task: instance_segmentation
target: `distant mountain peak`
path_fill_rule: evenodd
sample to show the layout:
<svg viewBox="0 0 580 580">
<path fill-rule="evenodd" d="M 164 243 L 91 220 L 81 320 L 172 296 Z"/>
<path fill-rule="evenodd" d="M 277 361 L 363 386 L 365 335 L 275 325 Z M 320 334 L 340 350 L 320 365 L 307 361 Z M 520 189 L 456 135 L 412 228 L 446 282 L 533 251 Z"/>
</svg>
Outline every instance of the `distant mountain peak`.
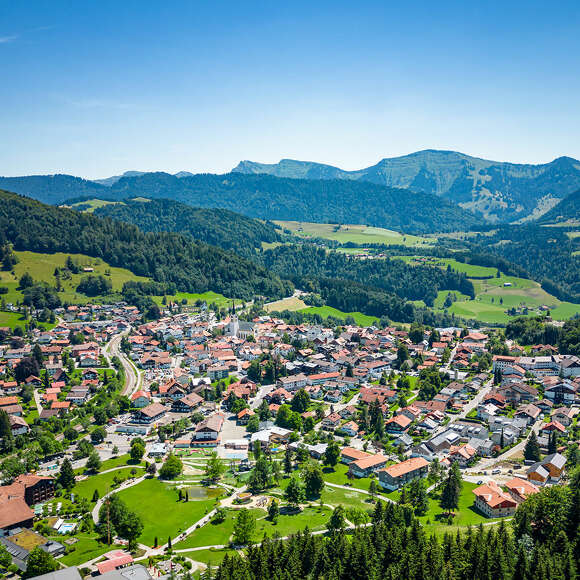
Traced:
<svg viewBox="0 0 580 580">
<path fill-rule="evenodd" d="M 320 163 L 284 159 L 276 164 L 263 164 L 246 160 L 240 163 L 232 172 L 252 174 L 264 173 L 278 177 L 355 180 L 435 194 L 446 198 L 476 213 L 493 222 L 512 221 L 535 216 L 546 199 L 561 199 L 580 188 L 580 162 L 569 157 L 561 157 L 545 164 L 521 164 L 489 160 L 450 150 L 425 149 L 401 156 L 381 159 L 377 164 L 359 170 L 351 171 Z"/>
</svg>

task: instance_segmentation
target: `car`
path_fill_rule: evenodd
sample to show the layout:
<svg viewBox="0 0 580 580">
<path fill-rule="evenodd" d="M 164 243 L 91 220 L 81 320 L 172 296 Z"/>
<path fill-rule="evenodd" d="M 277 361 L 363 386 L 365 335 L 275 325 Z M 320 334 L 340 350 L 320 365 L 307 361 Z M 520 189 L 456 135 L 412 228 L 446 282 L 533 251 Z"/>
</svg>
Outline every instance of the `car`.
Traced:
<svg viewBox="0 0 580 580">
<path fill-rule="evenodd" d="M 483 480 L 478 480 L 477 483 L 478 485 L 482 485 L 484 483 Z"/>
<path fill-rule="evenodd" d="M 492 475 L 496 475 L 501 473 L 501 469 L 497 468 L 492 471 Z"/>
</svg>

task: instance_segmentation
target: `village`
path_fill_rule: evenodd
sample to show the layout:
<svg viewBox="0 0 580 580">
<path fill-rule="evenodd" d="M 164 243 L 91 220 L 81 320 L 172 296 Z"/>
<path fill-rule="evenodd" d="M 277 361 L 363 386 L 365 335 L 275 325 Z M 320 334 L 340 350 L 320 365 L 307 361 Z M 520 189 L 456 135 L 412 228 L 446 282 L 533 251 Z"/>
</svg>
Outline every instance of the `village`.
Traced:
<svg viewBox="0 0 580 580">
<path fill-rule="evenodd" d="M 17 576 L 25 573 L 33 550 L 39 547 L 63 567 L 73 567 L 77 576 L 119 574 L 130 566 L 146 578 L 218 564 L 227 552 L 261 540 L 260 535 L 289 535 L 307 526 L 316 533 L 323 533 L 339 508 L 345 512 L 342 526 L 350 528 L 367 522 L 377 500 L 409 506 L 436 533 L 512 518 L 521 503 L 544 487 L 565 484 L 568 467 L 577 465 L 580 361 L 576 356 L 560 355 L 553 345 L 525 347 L 501 338 L 503 354 L 494 354 L 499 340 L 496 329 L 389 327 L 291 325 L 271 314 L 248 319 L 234 310 L 219 318 L 204 305 L 183 310 L 169 303 L 160 319 L 144 323 L 137 308 L 120 303 L 65 307 L 55 311 L 58 320 L 50 330 L 35 328 L 19 334 L 0 328 L 0 418 L 5 418 L 0 496 L 0 544 L 11 557 L 5 568 Z M 109 508 L 115 495 L 142 519 L 137 536 L 117 524 L 111 538 Z M 253 515 L 249 534 L 240 533 L 242 513 Z"/>
</svg>

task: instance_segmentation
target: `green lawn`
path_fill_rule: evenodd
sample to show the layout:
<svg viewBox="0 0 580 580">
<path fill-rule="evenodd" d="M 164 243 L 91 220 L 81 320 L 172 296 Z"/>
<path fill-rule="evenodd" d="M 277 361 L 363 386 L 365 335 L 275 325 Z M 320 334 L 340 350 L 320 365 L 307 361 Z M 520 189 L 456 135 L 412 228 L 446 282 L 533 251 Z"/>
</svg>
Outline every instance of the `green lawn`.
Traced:
<svg viewBox="0 0 580 580">
<path fill-rule="evenodd" d="M 75 537 L 79 539 L 72 547 L 75 549 L 57 560 L 67 566 L 77 566 L 101 555 L 115 548 L 115 546 L 110 546 L 98 542 L 95 534 L 76 534 Z M 63 537 L 54 538 L 58 541 L 62 541 Z"/>
<path fill-rule="evenodd" d="M 68 254 L 62 253 L 46 254 L 24 251 L 26 252 L 15 252 L 19 261 L 14 268 L 14 272 L 0 272 L 0 285 L 8 288 L 9 292 L 1 297 L 8 303 L 14 303 L 22 300 L 22 294 L 18 289 L 18 281 L 25 272 L 29 272 L 35 280 L 46 282 L 54 286 L 55 282 L 54 274 L 55 268 L 64 268 L 66 260 L 69 255 L 82 267 L 93 267 L 93 275 L 105 275 L 109 273 L 114 291 L 120 291 L 125 282 L 131 280 L 147 281 L 147 278 L 137 276 L 125 269 L 112 267 L 99 258 L 94 258 L 80 254 Z M 88 274 L 82 272 L 78 274 L 72 274 L 70 280 L 61 280 L 63 291 L 58 294 L 63 302 L 76 303 L 85 303 L 93 299 L 75 291 L 82 277 Z"/>
<path fill-rule="evenodd" d="M 432 530 L 441 533 L 448 532 L 455 533 L 458 528 L 466 528 L 469 526 L 475 526 L 481 523 L 492 522 L 498 520 L 485 517 L 473 507 L 475 497 L 472 491 L 479 485 L 464 481 L 460 497 L 458 509 L 455 512 L 452 525 L 448 525 L 438 519 L 445 511 L 439 506 L 439 494 L 429 498 L 429 509 L 426 515 L 419 518 L 422 524 L 426 525 L 427 530 L 434 529 Z"/>
<path fill-rule="evenodd" d="M 200 519 L 215 506 L 215 500 L 195 500 L 187 502 L 178 502 L 178 491 L 157 479 L 146 479 L 141 483 L 128 489 L 119 492 L 119 496 L 128 506 L 132 510 L 140 515 L 144 524 L 144 528 L 140 541 L 152 547 L 156 535 L 160 542 L 165 543 L 169 536 L 174 539 L 184 530 Z"/>
<path fill-rule="evenodd" d="M 291 535 L 308 527 L 312 531 L 324 530 L 332 512 L 326 507 L 315 506 L 317 507 L 306 507 L 299 513 L 290 515 L 281 513 L 276 524 L 267 519 L 267 511 L 260 509 L 251 509 L 256 518 L 256 528 L 254 536 L 254 541 L 258 542 L 262 540 L 265 534 L 270 537 L 277 534 L 284 537 Z M 225 521 L 219 524 L 210 523 L 196 530 L 183 541 L 175 545 L 176 550 L 214 545 L 228 545 L 233 534 L 234 522 L 239 510 L 228 509 Z"/>
<path fill-rule="evenodd" d="M 344 312 L 329 306 L 324 306 L 320 307 L 310 307 L 298 310 L 299 312 L 313 314 L 319 314 L 322 318 L 326 318 L 329 316 L 339 319 L 346 320 L 346 317 L 352 317 L 358 326 L 370 326 L 376 324 L 378 320 L 376 317 L 366 315 L 359 312 Z"/>
<path fill-rule="evenodd" d="M 118 480 L 124 481 L 132 477 L 130 473 L 131 469 L 126 468 L 118 469 L 102 474 L 90 475 L 88 478 L 77 483 L 74 489 L 74 493 L 79 497 L 84 497 L 89 500 L 91 500 L 95 491 L 98 490 L 99 497 L 103 497 L 110 489 L 113 489 L 113 481 L 116 476 Z M 144 472 L 142 467 L 134 466 L 138 472 L 135 477 L 141 477 Z"/>
</svg>

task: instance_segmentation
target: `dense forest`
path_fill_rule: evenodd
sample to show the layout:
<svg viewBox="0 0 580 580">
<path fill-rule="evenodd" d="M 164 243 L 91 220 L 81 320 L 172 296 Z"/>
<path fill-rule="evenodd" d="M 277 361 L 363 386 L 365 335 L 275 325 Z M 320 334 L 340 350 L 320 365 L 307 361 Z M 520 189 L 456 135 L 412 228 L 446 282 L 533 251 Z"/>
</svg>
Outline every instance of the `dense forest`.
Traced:
<svg viewBox="0 0 580 580">
<path fill-rule="evenodd" d="M 512 522 L 502 522 L 493 526 L 470 528 L 464 533 L 445 534 L 440 538 L 428 535 L 413 514 L 411 506 L 400 506 L 379 501 L 374 508 L 371 525 L 356 528 L 350 537 L 344 532 L 344 521 L 336 514 L 332 514 L 329 536 L 313 535 L 307 530 L 284 541 L 265 538 L 259 546 L 250 547 L 243 558 L 237 555 L 226 556 L 216 572 L 210 570 L 202 577 L 217 580 L 293 580 L 297 579 L 344 580 L 525 580 L 567 580 L 577 578 L 580 543 L 578 527 L 580 510 L 579 470 L 573 474 L 570 486 L 552 486 L 533 496 L 518 508 Z"/>
<path fill-rule="evenodd" d="M 358 260 L 337 252 L 331 252 L 309 245 L 284 245 L 263 252 L 264 265 L 273 272 L 294 281 L 301 288 L 306 287 L 310 278 L 342 278 L 385 290 L 407 300 L 423 300 L 428 306 L 432 306 L 439 290 L 456 290 L 473 297 L 475 294 L 473 285 L 464 274 L 449 269 L 445 270 L 431 266 L 413 266 L 396 259 Z"/>
<path fill-rule="evenodd" d="M 298 220 L 337 223 L 357 223 L 390 228 L 415 233 L 462 230 L 468 229 L 479 222 L 473 214 L 448 201 L 434 195 L 365 182 L 356 182 L 341 180 L 315 180 L 280 178 L 267 175 L 247 175 L 236 173 L 221 175 L 209 174 L 187 175 L 180 177 L 164 173 L 148 173 L 140 175 L 122 177 L 110 187 L 68 176 L 40 176 L 16 178 L 0 178 L 0 186 L 45 202 L 60 203 L 71 198 L 87 196 L 118 200 L 137 197 L 172 199 L 196 207 L 219 207 L 262 219 Z M 56 177 L 64 182 L 63 195 L 59 195 L 54 183 Z M 76 182 L 79 186 L 77 192 L 74 186 Z"/>
<path fill-rule="evenodd" d="M 101 258 L 113 266 L 127 268 L 135 274 L 153 278 L 156 282 L 173 283 L 180 291 L 199 292 L 211 290 L 242 299 L 250 299 L 257 295 L 275 299 L 285 296 L 292 292 L 292 285 L 253 262 L 241 258 L 234 253 L 192 240 L 189 236 L 172 233 L 144 233 L 135 226 L 66 209 L 48 206 L 30 199 L 0 190 L 0 244 L 10 242 L 15 249 L 49 253 L 54 252 L 79 253 Z"/>
<path fill-rule="evenodd" d="M 506 338 L 515 340 L 521 345 L 550 344 L 558 346 L 560 354 L 569 354 L 580 355 L 580 318 L 576 318 L 566 321 L 562 327 L 555 326 L 548 321 L 543 317 L 519 317 L 509 321 L 505 330 Z"/>
<path fill-rule="evenodd" d="M 469 241 L 472 250 L 480 254 L 491 253 L 502 257 L 524 268 L 530 276 L 540 282 L 545 290 L 562 300 L 580 302 L 580 256 L 572 254 L 580 249 L 580 237 L 569 236 L 566 228 L 556 227 L 544 227 L 535 225 L 503 226 L 480 234 Z"/>
<path fill-rule="evenodd" d="M 281 241 L 282 237 L 273 225 L 224 209 L 194 208 L 176 201 L 159 199 L 146 202 L 126 200 L 119 204 L 110 204 L 95 210 L 94 215 L 111 217 L 116 220 L 134 224 L 144 231 L 151 232 L 173 232 L 187 234 L 197 240 L 226 249 L 231 249 L 241 256 L 250 257 L 254 254 L 256 249 L 261 249 L 263 242 L 271 243 Z"/>
</svg>

